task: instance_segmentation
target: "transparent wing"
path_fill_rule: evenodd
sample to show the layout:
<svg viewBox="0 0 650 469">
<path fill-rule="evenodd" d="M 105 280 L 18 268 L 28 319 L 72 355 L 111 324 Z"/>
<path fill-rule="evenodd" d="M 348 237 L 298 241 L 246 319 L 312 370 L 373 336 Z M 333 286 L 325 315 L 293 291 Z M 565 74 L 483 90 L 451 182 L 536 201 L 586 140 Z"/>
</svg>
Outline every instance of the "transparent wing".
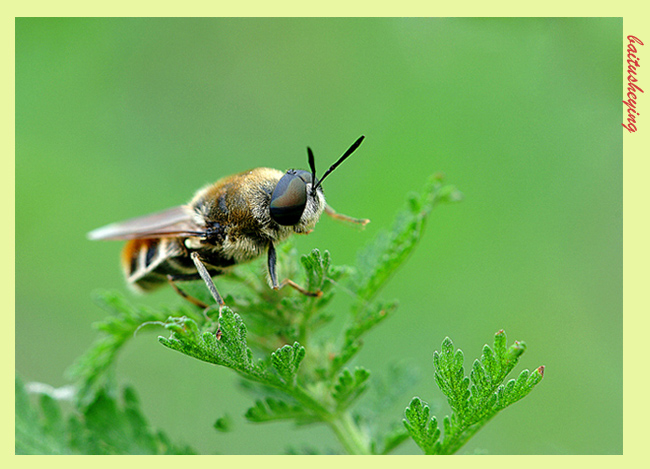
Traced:
<svg viewBox="0 0 650 469">
<path fill-rule="evenodd" d="M 197 225 L 193 220 L 191 210 L 186 206 L 178 206 L 160 212 L 115 223 L 99 228 L 88 233 L 88 238 L 92 240 L 121 240 L 155 238 L 174 236 L 202 236 L 205 232 L 205 228 Z"/>
</svg>

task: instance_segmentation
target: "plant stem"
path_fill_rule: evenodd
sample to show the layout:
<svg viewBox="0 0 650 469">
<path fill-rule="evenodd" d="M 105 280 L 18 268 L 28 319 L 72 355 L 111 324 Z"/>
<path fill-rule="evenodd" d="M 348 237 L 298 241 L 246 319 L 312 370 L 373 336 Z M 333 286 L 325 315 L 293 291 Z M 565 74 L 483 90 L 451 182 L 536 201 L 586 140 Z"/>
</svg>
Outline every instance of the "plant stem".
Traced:
<svg viewBox="0 0 650 469">
<path fill-rule="evenodd" d="M 368 455 L 372 454 L 366 437 L 354 422 L 351 416 L 347 411 L 345 413 L 337 416 L 327 422 L 334 432 L 338 439 L 344 447 L 348 454 L 357 455 Z"/>
<path fill-rule="evenodd" d="M 354 422 L 349 412 L 342 413 L 332 413 L 316 399 L 301 387 L 297 386 L 291 389 L 282 389 L 287 393 L 294 397 L 297 401 L 310 408 L 332 429 L 338 439 L 345 449 L 348 454 L 355 455 L 372 455 L 368 439 Z"/>
<path fill-rule="evenodd" d="M 493 416 L 490 416 L 484 420 L 472 425 L 464 426 L 448 441 L 444 441 L 440 454 L 455 454 L 468 440 L 472 438 L 474 434 L 478 432 Z"/>
</svg>

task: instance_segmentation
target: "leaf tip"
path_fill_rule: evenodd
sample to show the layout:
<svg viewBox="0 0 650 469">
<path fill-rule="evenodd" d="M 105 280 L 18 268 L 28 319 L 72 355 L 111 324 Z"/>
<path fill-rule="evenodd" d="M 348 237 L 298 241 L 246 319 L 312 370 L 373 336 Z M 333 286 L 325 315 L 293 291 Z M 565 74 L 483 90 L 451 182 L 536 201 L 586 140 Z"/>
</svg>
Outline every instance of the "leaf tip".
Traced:
<svg viewBox="0 0 650 469">
<path fill-rule="evenodd" d="M 515 341 L 513 345 L 510 348 L 510 354 L 517 358 L 523 354 L 526 350 L 527 347 L 525 342 L 521 341 Z"/>
<path fill-rule="evenodd" d="M 217 419 L 213 425 L 214 429 L 220 432 L 228 432 L 232 430 L 232 422 L 231 418 L 227 415 L 225 416 Z"/>
<path fill-rule="evenodd" d="M 451 339 L 447 336 L 443 341 L 441 347 L 444 350 L 453 350 L 453 343 Z"/>
</svg>

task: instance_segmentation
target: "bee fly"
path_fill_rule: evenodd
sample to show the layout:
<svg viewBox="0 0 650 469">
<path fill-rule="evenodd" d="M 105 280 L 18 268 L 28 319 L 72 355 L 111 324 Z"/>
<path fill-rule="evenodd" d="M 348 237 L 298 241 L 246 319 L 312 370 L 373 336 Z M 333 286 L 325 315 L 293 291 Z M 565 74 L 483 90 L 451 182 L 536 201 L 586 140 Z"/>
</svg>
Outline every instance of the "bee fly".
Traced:
<svg viewBox="0 0 650 469">
<path fill-rule="evenodd" d="M 322 187 L 323 180 L 358 148 L 365 136 L 361 136 L 321 177 L 317 179 L 313 152 L 307 147 L 310 171 L 289 169 L 285 174 L 278 170 L 261 167 L 227 177 L 198 191 L 189 203 L 160 212 L 105 226 L 88 233 L 90 240 L 129 240 L 122 251 L 122 264 L 128 282 L 139 290 L 150 291 L 168 282 L 182 296 L 200 307 L 207 308 L 206 304 L 186 294 L 176 286 L 175 281 L 203 279 L 221 311 L 224 303 L 211 278 L 227 272 L 232 266 L 250 261 L 267 252 L 269 277 L 272 288 L 277 290 L 288 284 L 305 295 L 320 296 L 322 292 L 308 292 L 288 278 L 278 283 L 276 271 L 276 245 L 294 233 L 306 234 L 312 231 L 323 211 L 334 218 L 363 225 L 368 223 L 369 219 L 355 219 L 338 213 L 326 204 Z"/>
</svg>

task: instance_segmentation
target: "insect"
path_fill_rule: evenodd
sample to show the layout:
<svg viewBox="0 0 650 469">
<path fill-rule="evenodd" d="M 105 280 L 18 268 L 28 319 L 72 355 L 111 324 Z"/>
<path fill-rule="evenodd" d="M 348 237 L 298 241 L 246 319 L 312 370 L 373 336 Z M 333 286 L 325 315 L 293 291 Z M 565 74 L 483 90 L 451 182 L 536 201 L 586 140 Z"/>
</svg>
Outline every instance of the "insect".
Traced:
<svg viewBox="0 0 650 469">
<path fill-rule="evenodd" d="M 368 219 L 356 219 L 336 212 L 326 204 L 322 186 L 322 181 L 359 147 L 365 136 L 361 136 L 321 177 L 317 179 L 313 151 L 307 147 L 310 171 L 290 169 L 284 173 L 278 170 L 262 167 L 226 177 L 199 190 L 188 204 L 151 214 L 108 225 L 90 232 L 87 236 L 93 240 L 128 240 L 122 252 L 122 265 L 128 282 L 139 290 L 148 291 L 168 283 L 181 295 L 198 306 L 208 308 L 206 304 L 187 295 L 175 285 L 176 281 L 203 279 L 221 311 L 224 302 L 211 277 L 225 273 L 234 266 L 257 258 L 266 252 L 271 287 L 276 290 L 288 285 L 306 295 L 317 296 L 323 293 L 307 291 L 288 278 L 278 283 L 276 271 L 276 245 L 295 233 L 306 234 L 312 231 L 324 211 L 334 218 L 363 225 L 369 223 Z"/>
</svg>

